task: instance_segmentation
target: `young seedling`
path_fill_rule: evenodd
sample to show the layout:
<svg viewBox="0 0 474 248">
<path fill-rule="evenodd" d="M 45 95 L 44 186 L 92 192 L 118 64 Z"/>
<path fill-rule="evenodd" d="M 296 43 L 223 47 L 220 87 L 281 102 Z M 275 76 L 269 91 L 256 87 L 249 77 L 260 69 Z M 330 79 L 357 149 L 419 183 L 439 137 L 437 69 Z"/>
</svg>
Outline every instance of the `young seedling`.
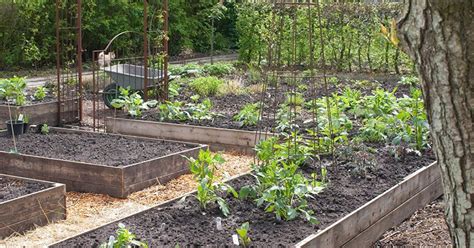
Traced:
<svg viewBox="0 0 474 248">
<path fill-rule="evenodd" d="M 46 88 L 43 86 L 39 86 L 38 88 L 37 86 L 35 93 L 34 92 L 34 97 L 35 99 L 40 101 L 45 99 L 46 95 Z"/>
<path fill-rule="evenodd" d="M 49 126 L 46 124 L 42 124 L 40 130 L 41 134 L 46 135 L 50 134 L 49 133 Z"/>
<path fill-rule="evenodd" d="M 119 109 L 123 109 L 128 112 L 130 116 L 135 117 L 141 117 L 142 111 L 151 108 L 155 107 L 159 103 L 155 100 L 145 102 L 137 91 L 132 93 L 131 94 L 130 87 L 126 88 L 119 87 L 120 95 L 118 99 L 114 99 L 111 103 L 114 108 Z"/>
<path fill-rule="evenodd" d="M 206 210 L 208 205 L 212 203 L 217 203 L 225 217 L 230 214 L 229 208 L 225 200 L 217 194 L 221 190 L 223 190 L 232 193 L 237 199 L 238 195 L 237 192 L 231 187 L 223 183 L 216 182 L 215 173 L 217 164 L 221 164 L 226 161 L 218 154 L 212 154 L 209 149 L 200 151 L 197 159 L 193 158 L 187 158 L 190 163 L 190 170 L 198 184 L 196 198 L 200 202 L 201 209 Z"/>
<path fill-rule="evenodd" d="M 242 224 L 240 228 L 237 228 L 236 231 L 239 237 L 240 242 L 243 247 L 249 247 L 251 242 L 251 240 L 248 234 L 249 234 L 249 222 L 246 222 Z"/>
<path fill-rule="evenodd" d="M 255 103 L 251 104 L 246 104 L 238 114 L 233 117 L 234 120 L 238 122 L 241 127 L 246 126 L 254 126 L 258 123 L 260 115 L 260 103 Z"/>
<path fill-rule="evenodd" d="M 100 248 L 124 248 L 137 247 L 148 248 L 148 245 L 146 243 L 136 240 L 136 236 L 127 229 L 124 224 L 120 223 L 118 225 L 119 229 L 116 231 L 117 237 L 111 236 L 110 237 L 108 241 L 102 244 L 101 244 Z"/>
</svg>

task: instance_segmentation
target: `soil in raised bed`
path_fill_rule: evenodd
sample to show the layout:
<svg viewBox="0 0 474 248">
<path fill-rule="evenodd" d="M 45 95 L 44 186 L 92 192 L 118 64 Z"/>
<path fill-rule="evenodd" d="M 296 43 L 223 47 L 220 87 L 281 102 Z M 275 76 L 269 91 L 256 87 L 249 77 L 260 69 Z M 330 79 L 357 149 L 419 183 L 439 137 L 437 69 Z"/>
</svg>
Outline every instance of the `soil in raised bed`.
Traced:
<svg viewBox="0 0 474 248">
<path fill-rule="evenodd" d="M 0 175 L 0 203 L 10 200 L 42 190 L 51 187 L 47 184 L 36 182 L 25 181 L 4 176 Z"/>
<path fill-rule="evenodd" d="M 285 247 L 293 245 L 301 240 L 336 221 L 401 181 L 404 177 L 429 164 L 435 160 L 432 152 L 426 152 L 423 157 L 413 154 L 406 154 L 399 160 L 395 159 L 388 148 L 380 148 L 377 154 L 377 167 L 371 170 L 367 170 L 365 174 L 355 173 L 355 165 L 359 156 L 352 156 L 351 158 L 339 161 L 337 166 L 329 168 L 330 183 L 326 189 L 307 202 L 321 224 L 312 225 L 301 219 L 285 222 L 276 222 L 273 214 L 267 213 L 262 209 L 257 208 L 253 202 L 238 200 L 226 195 L 232 214 L 228 218 L 223 217 L 217 207 L 213 206 L 204 213 L 199 207 L 198 202 L 192 197 L 187 197 L 185 201 L 176 201 L 159 208 L 154 208 L 137 215 L 120 220 L 141 240 L 148 243 L 152 247 L 173 247 L 178 244 L 182 247 L 193 247 L 207 245 L 213 247 L 232 246 L 232 236 L 240 225 L 245 222 L 250 222 L 250 231 L 249 236 L 252 240 L 252 246 L 261 247 Z M 53 247 L 97 247 L 115 233 L 119 221 L 64 242 Z M 254 182 L 253 176 L 243 176 L 230 182 L 236 189 Z M 307 175 L 314 171 L 317 165 L 305 167 L 302 171 Z M 217 230 L 215 221 L 217 217 L 221 217 L 223 230 Z"/>
<path fill-rule="evenodd" d="M 114 135 L 84 132 L 76 133 L 69 133 L 52 131 L 46 135 L 31 132 L 17 137 L 17 149 L 19 153 L 44 157 L 111 166 L 123 166 L 145 161 L 189 149 L 196 146 L 186 144 L 160 140 L 151 140 Z M 0 134 L 0 149 L 4 151 L 9 151 L 13 146 L 12 138 L 4 132 Z"/>
</svg>

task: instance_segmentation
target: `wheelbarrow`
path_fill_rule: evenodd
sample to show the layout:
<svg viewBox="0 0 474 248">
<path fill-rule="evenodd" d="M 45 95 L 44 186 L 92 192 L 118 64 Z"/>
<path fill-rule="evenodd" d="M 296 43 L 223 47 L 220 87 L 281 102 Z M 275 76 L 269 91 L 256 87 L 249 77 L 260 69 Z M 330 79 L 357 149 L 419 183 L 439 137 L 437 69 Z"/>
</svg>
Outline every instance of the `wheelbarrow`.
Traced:
<svg viewBox="0 0 474 248">
<path fill-rule="evenodd" d="M 103 100 L 105 104 L 108 108 L 112 108 L 112 101 L 120 96 L 120 92 L 118 91 L 119 87 L 127 88 L 129 87 L 131 91 L 136 91 L 141 92 L 142 96 L 145 88 L 145 71 L 143 66 L 134 65 L 130 64 L 116 64 L 118 65 L 108 66 L 103 69 L 107 75 L 111 78 L 113 83 L 109 84 L 104 88 L 103 93 Z M 148 88 L 154 87 L 158 84 L 162 83 L 164 79 L 163 72 L 157 69 L 151 68 L 147 68 L 147 76 Z"/>
</svg>

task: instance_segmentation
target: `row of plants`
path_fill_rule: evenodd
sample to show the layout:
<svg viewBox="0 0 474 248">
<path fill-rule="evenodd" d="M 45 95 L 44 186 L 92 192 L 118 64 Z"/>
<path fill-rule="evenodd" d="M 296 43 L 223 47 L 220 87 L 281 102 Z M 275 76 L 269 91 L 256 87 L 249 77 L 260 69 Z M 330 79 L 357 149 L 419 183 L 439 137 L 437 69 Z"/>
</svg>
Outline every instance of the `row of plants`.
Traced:
<svg viewBox="0 0 474 248">
<path fill-rule="evenodd" d="M 331 150 L 334 145 L 348 142 L 350 137 L 369 142 L 385 142 L 408 145 L 418 150 L 428 147 L 429 131 L 421 93 L 417 88 L 418 83 L 416 78 L 407 76 L 402 78 L 398 83 L 401 87 L 410 86 L 410 95 L 396 96 L 397 87 L 390 92 L 370 82 L 357 81 L 353 84 L 371 88 L 376 87 L 370 94 L 365 95 L 360 90 L 347 87 L 339 93 L 335 92 L 331 96 L 312 99 L 306 99 L 303 93 L 308 90 L 307 85 L 300 84 L 284 94 L 284 98 L 278 104 L 274 106 L 266 100 L 259 102 L 243 104 L 239 111 L 230 116 L 241 127 L 256 127 L 261 120 L 260 116 L 264 110 L 270 117 L 273 111 L 276 116 L 274 126 L 270 127 L 275 132 L 291 132 L 300 128 L 306 128 L 304 133 L 315 137 L 318 141 L 318 146 L 323 150 Z M 143 102 L 138 92 L 131 95 L 137 100 L 129 99 L 127 90 L 121 88 L 122 94 L 115 102 L 115 107 L 125 109 L 133 117 L 142 117 L 142 110 L 156 107 L 156 121 L 176 121 L 181 122 L 192 121 L 197 124 L 202 121 L 211 122 L 218 117 L 225 118 L 229 117 L 213 111 L 213 104 L 210 97 L 215 97 L 227 83 L 223 80 L 213 76 L 192 78 L 183 85 L 196 94 L 189 97 L 189 100 L 181 101 L 172 99 L 180 95 L 182 84 L 176 81 L 170 84 L 170 92 L 171 100 L 159 104 L 155 101 Z M 338 78 L 328 78 L 329 83 L 339 87 Z"/>
<path fill-rule="evenodd" d="M 301 8 L 285 8 L 275 7 L 267 3 L 249 3 L 239 5 L 239 17 L 237 21 L 237 29 L 239 33 L 239 49 L 240 59 L 248 63 L 259 65 L 268 64 L 267 58 L 268 50 L 271 44 L 274 49 L 272 63 L 280 66 L 299 65 L 308 66 L 312 56 L 319 67 L 323 66 L 322 57 L 323 51 L 326 62 L 325 66 L 338 71 L 375 71 L 396 72 L 409 71 L 413 70 L 413 64 L 406 54 L 400 51 L 396 34 L 395 19 L 401 8 L 401 4 L 394 4 L 334 3 L 322 4 L 320 11 L 315 6 L 310 12 L 305 6 Z M 310 30 L 313 35 L 312 43 L 308 40 Z"/>
</svg>

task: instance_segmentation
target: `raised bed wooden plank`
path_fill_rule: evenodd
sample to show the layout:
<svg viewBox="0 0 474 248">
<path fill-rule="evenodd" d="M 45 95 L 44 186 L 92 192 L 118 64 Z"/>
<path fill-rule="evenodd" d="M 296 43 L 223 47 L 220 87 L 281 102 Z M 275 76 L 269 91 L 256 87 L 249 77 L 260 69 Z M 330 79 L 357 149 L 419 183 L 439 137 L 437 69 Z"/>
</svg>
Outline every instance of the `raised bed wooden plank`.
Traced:
<svg viewBox="0 0 474 248">
<path fill-rule="evenodd" d="M 441 179 L 438 179 L 414 196 L 405 202 L 397 208 L 385 216 L 344 245 L 342 246 L 349 248 L 369 247 L 379 239 L 383 234 L 386 231 L 393 227 L 398 225 L 413 214 L 416 210 L 421 208 L 428 204 L 443 194 Z"/>
<path fill-rule="evenodd" d="M 50 186 L 49 188 L 30 194 L 26 195 L 1 203 L 0 204 L 0 239 L 5 238 L 15 233 L 22 233 L 35 227 L 45 225 L 66 218 L 66 197 L 65 195 L 66 189 L 64 184 L 55 183 L 8 175 L 0 174 L 0 176 L 20 180 L 45 184 Z"/>
<path fill-rule="evenodd" d="M 389 214 L 394 210 L 422 191 L 436 181 L 440 179 L 440 172 L 436 162 L 429 166 L 425 167 L 405 178 L 406 179 L 385 192 L 325 229 L 308 237 L 296 245 L 296 247 L 341 247 L 345 244 Z M 441 195 L 433 196 L 432 201 Z M 416 207 L 413 211 L 417 211 Z"/>
<path fill-rule="evenodd" d="M 200 149 L 205 149 L 207 145 L 202 145 L 187 143 L 192 146 L 191 148 L 172 154 L 130 165 L 117 167 L 101 165 L 28 155 L 20 154 L 14 154 L 0 151 L 0 173 L 3 173 L 32 178 L 57 182 L 66 184 L 68 191 L 89 192 L 94 193 L 107 194 L 115 197 L 126 198 L 129 194 L 153 185 L 157 183 L 164 183 L 172 179 L 189 171 L 187 159 L 183 156 L 190 157 L 197 156 Z M 71 130 L 56 128 L 54 130 L 62 132 L 72 132 L 79 133 L 88 131 Z M 153 140 L 160 141 L 156 139 L 130 136 L 126 136 L 130 138 Z"/>
<path fill-rule="evenodd" d="M 11 106 L 12 114 L 17 112 L 28 116 L 30 120 L 30 124 L 39 124 L 46 123 L 51 126 L 56 126 L 60 123 L 58 119 L 58 101 L 53 101 L 51 102 L 47 102 L 16 107 L 17 106 Z M 78 105 L 74 102 L 77 100 L 70 100 L 62 104 L 67 108 L 63 108 L 63 114 L 64 122 L 76 122 L 75 116 L 77 111 Z M 10 120 L 8 105 L 0 105 L 0 129 L 6 128 L 5 121 Z"/>
<path fill-rule="evenodd" d="M 247 154 L 253 154 L 257 136 L 255 131 L 250 131 L 230 129 L 197 126 L 150 121 L 146 121 L 118 118 L 112 118 L 110 117 L 106 119 L 106 128 L 107 132 L 146 137 L 177 140 L 182 141 L 209 145 L 212 151 L 222 151 L 222 150 L 239 152 Z M 269 136 L 262 135 L 259 139 L 263 139 Z"/>
</svg>

